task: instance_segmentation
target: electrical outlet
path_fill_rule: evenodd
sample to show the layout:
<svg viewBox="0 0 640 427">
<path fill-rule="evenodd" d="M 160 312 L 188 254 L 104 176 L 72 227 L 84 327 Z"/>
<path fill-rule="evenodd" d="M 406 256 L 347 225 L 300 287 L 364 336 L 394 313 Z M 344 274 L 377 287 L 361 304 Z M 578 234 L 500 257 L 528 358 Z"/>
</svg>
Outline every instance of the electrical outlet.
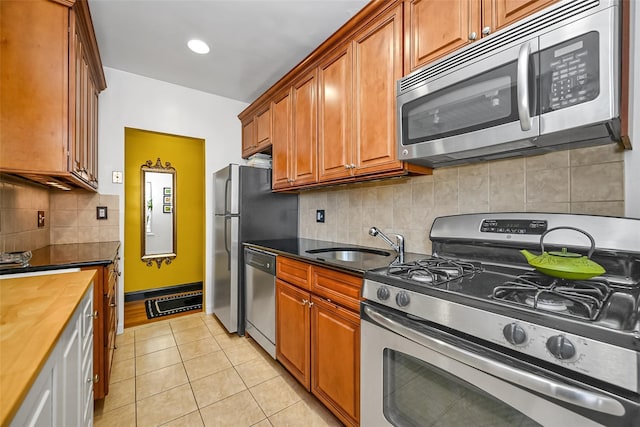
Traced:
<svg viewBox="0 0 640 427">
<path fill-rule="evenodd" d="M 37 214 L 37 227 L 40 228 L 45 227 L 45 212 L 43 211 L 38 211 Z"/>
<path fill-rule="evenodd" d="M 325 210 L 321 209 L 323 210 L 316 210 L 316 222 L 320 223 L 324 223 L 325 221 Z"/>
<path fill-rule="evenodd" d="M 96 219 L 99 220 L 104 220 L 108 219 L 108 210 L 107 206 L 97 206 L 96 209 Z"/>
</svg>

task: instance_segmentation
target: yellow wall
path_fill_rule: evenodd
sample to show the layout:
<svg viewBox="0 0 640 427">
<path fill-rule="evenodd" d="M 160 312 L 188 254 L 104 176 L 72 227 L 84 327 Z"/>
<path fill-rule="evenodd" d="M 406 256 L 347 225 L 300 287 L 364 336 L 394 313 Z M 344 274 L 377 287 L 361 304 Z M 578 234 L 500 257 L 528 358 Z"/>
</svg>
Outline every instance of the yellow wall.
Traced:
<svg viewBox="0 0 640 427">
<path fill-rule="evenodd" d="M 125 264 L 125 293 L 203 281 L 204 273 L 204 231 L 205 227 L 204 160 L 204 140 L 135 129 L 125 128 L 125 171 L 124 175 L 125 195 L 125 243 L 124 248 Z M 176 170 L 175 209 L 177 224 L 177 255 L 170 265 L 163 264 L 159 269 L 154 262 L 151 268 L 141 261 L 141 187 L 141 177 L 140 166 L 148 160 L 155 162 L 159 156 L 163 164 L 169 161 Z"/>
</svg>

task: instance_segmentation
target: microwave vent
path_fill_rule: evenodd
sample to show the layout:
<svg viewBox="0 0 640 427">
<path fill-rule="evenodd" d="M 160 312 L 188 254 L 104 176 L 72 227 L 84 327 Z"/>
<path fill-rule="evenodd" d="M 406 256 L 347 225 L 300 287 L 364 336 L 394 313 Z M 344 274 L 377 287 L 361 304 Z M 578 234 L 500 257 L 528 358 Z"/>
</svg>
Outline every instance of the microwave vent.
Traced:
<svg viewBox="0 0 640 427">
<path fill-rule="evenodd" d="M 465 65 L 489 53 L 498 51 L 517 40 L 521 40 L 559 23 L 563 23 L 577 15 L 599 6 L 600 0 L 576 0 L 562 3 L 543 10 L 516 24 L 508 27 L 490 36 L 440 60 L 435 63 L 405 77 L 398 82 L 398 95 L 412 89 L 437 76 L 448 73 L 459 66 Z"/>
</svg>

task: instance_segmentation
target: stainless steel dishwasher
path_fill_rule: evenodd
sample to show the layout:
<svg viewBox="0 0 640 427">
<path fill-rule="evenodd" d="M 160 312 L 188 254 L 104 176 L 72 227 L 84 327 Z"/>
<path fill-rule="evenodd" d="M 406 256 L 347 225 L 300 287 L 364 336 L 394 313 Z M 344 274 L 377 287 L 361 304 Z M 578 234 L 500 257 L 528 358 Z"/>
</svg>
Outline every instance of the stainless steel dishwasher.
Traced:
<svg viewBox="0 0 640 427">
<path fill-rule="evenodd" d="M 275 340 L 275 294 L 276 254 L 251 248 L 244 248 L 246 288 L 246 332 L 275 359 L 276 355 Z"/>
</svg>

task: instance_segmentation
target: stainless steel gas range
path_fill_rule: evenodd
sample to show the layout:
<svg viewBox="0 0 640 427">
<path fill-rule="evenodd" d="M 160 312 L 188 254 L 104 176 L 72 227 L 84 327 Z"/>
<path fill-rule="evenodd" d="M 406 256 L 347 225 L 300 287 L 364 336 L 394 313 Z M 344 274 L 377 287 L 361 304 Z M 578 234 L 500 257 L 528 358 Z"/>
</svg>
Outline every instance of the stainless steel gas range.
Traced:
<svg viewBox="0 0 640 427">
<path fill-rule="evenodd" d="M 486 426 L 568 426 L 573 425 L 640 426 L 640 220 L 582 215 L 523 213 L 490 213 L 438 217 L 431 228 L 433 255 L 367 272 L 363 288 L 361 351 L 361 410 L 363 426 L 459 426 L 463 425 Z M 536 271 L 521 253 L 523 249 L 538 253 L 545 251 L 577 257 L 587 257 L 604 268 L 605 274 L 582 280 L 568 280 Z"/>
</svg>

